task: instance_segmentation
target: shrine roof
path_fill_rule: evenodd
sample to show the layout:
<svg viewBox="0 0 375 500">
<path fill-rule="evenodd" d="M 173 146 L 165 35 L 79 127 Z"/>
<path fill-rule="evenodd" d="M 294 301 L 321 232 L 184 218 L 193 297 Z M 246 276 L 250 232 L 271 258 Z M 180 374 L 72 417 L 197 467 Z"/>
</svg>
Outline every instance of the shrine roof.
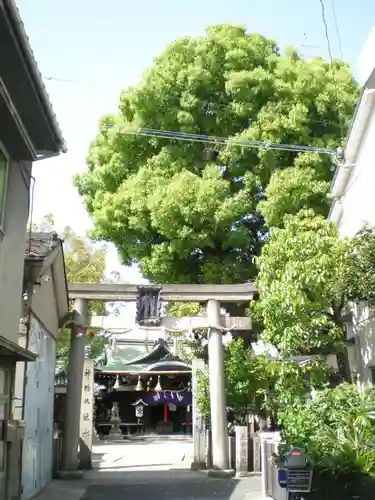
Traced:
<svg viewBox="0 0 375 500">
<path fill-rule="evenodd" d="M 156 373 L 160 371 L 169 372 L 169 371 L 176 372 L 180 371 L 187 372 L 191 372 L 191 366 L 176 356 L 173 356 L 165 340 L 159 338 L 149 351 L 144 343 L 140 344 L 130 344 L 126 345 L 125 343 L 118 345 L 108 351 L 105 365 L 100 368 L 100 372 L 123 373 L 146 373 L 151 372 Z"/>
</svg>

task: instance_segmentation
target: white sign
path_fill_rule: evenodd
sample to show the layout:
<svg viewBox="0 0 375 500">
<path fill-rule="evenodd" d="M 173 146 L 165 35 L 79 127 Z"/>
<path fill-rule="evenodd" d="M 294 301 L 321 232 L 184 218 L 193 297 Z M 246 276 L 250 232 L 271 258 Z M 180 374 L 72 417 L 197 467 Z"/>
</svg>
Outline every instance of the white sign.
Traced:
<svg viewBox="0 0 375 500">
<path fill-rule="evenodd" d="M 88 359 L 84 361 L 84 366 L 82 386 L 81 412 L 80 429 L 80 437 L 90 451 L 92 448 L 93 418 L 94 373 L 93 361 Z"/>
</svg>

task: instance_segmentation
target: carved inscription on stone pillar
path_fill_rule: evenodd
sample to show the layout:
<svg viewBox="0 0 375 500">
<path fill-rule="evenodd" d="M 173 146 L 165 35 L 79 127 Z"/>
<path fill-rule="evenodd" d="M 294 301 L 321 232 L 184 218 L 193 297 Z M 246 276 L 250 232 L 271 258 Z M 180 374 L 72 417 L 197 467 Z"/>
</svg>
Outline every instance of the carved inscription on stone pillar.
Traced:
<svg viewBox="0 0 375 500">
<path fill-rule="evenodd" d="M 190 466 L 194 469 L 201 469 L 205 468 L 206 456 L 206 442 L 205 421 L 199 413 L 196 402 L 197 390 L 197 377 L 199 376 L 199 372 L 205 370 L 204 361 L 200 359 L 194 359 L 192 365 L 192 392 L 193 396 L 192 405 L 192 422 L 193 444 L 193 462 Z"/>
<path fill-rule="evenodd" d="M 80 464 L 82 468 L 91 468 L 91 454 L 93 433 L 92 435 L 93 427 L 93 403 L 94 385 L 93 360 L 85 360 L 84 365 L 82 387 L 81 412 L 80 427 Z"/>
<path fill-rule="evenodd" d="M 235 431 L 236 435 L 236 473 L 239 475 L 246 475 L 248 471 L 248 431 L 247 426 L 237 426 Z"/>
<path fill-rule="evenodd" d="M 253 442 L 253 455 L 254 471 L 256 472 L 260 472 L 261 470 L 261 442 L 260 438 L 256 437 L 254 437 Z"/>
</svg>

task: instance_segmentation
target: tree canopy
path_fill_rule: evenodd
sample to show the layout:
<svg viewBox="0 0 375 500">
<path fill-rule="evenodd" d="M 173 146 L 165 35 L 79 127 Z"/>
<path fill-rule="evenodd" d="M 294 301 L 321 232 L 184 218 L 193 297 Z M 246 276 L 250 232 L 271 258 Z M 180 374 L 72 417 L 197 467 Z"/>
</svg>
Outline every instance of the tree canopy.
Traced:
<svg viewBox="0 0 375 500">
<path fill-rule="evenodd" d="M 345 308 L 350 301 L 367 300 L 373 302 L 375 294 L 374 262 L 375 252 L 375 233 L 369 228 L 365 228 L 352 239 L 339 238 L 338 229 L 334 224 L 311 211 L 302 210 L 295 215 L 284 216 L 283 228 L 271 228 L 268 242 L 263 248 L 261 256 L 257 260 L 259 271 L 257 282 L 259 293 L 259 300 L 255 307 L 261 312 L 264 328 L 261 337 L 265 342 L 276 347 L 282 355 L 301 354 L 326 351 L 338 353 L 339 370 L 344 380 L 351 380 L 346 343 L 346 329 Z"/>
<path fill-rule="evenodd" d="M 95 245 L 91 242 L 89 238 L 78 236 L 70 227 L 66 227 L 63 232 L 65 268 L 67 281 L 85 283 L 99 283 L 105 281 L 105 261 L 106 247 Z M 101 357 L 104 353 L 105 348 L 108 342 L 108 335 L 103 332 L 96 332 L 93 336 L 91 330 L 87 332 L 86 355 L 95 360 Z M 56 348 L 57 370 L 65 369 L 68 363 L 70 340 L 70 329 L 61 329 L 58 337 Z M 47 214 L 40 223 L 32 226 L 33 231 L 51 232 L 56 230 L 53 214 Z M 92 314 L 105 314 L 105 303 L 101 301 L 89 301 L 89 308 Z"/>
<path fill-rule="evenodd" d="M 291 183 L 290 194 L 298 199 L 299 208 L 308 208 L 317 199 L 323 212 L 328 209 L 323 198 L 334 169 L 329 155 L 268 149 L 265 143 L 294 144 L 333 148 L 340 146 L 358 95 L 358 89 L 346 64 L 337 60 L 331 64 L 320 58 L 305 60 L 291 49 L 282 53 L 275 42 L 257 34 L 248 33 L 243 26 L 220 25 L 207 28 L 205 37 L 184 37 L 170 44 L 145 73 L 140 84 L 127 89 L 121 94 L 118 115 L 102 117 L 98 133 L 90 147 L 87 172 L 76 176 L 74 181 L 94 222 L 93 238 L 114 242 L 125 265 L 138 261 L 145 277 L 158 282 L 233 283 L 252 279 L 258 273 L 252 257 L 259 254 L 267 232 L 264 217 L 270 225 L 287 210 L 290 196 L 279 209 L 259 204 L 267 193 L 277 196 L 270 181 L 273 173 Z M 262 149 L 215 141 L 211 143 L 171 140 L 159 137 L 146 137 L 137 133 L 138 128 L 146 128 L 263 142 Z M 298 196 L 298 184 L 303 177 L 310 187 L 304 202 Z"/>
<path fill-rule="evenodd" d="M 330 368 L 319 360 L 313 360 L 305 364 L 299 364 L 291 360 L 269 359 L 267 355 L 260 355 L 255 353 L 252 348 L 247 347 L 242 338 L 231 339 L 226 348 L 224 365 L 226 398 L 234 421 L 243 424 L 247 415 L 251 413 L 263 416 L 268 413 L 276 418 L 281 408 L 293 405 L 299 400 L 304 398 L 311 390 L 324 388 L 331 373 Z M 198 379 L 197 402 L 199 410 L 203 416 L 208 417 L 210 412 L 209 378 L 207 373 L 200 373 Z"/>
</svg>

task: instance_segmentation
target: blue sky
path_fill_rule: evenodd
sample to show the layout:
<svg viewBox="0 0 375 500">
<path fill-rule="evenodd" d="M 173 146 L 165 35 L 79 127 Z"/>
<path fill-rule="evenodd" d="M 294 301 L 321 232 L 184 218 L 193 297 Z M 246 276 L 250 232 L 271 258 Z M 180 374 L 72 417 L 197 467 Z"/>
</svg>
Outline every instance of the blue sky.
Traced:
<svg viewBox="0 0 375 500">
<path fill-rule="evenodd" d="M 28 35 L 60 125 L 68 145 L 69 152 L 59 158 L 42 162 L 34 166 L 36 181 L 34 209 L 34 221 L 40 220 L 44 214 L 52 212 L 60 229 L 69 224 L 79 233 L 85 232 L 91 224 L 71 181 L 72 175 L 85 169 L 85 160 L 90 140 L 94 137 L 100 115 L 115 112 L 120 90 L 139 81 L 144 70 L 169 42 L 186 35 L 202 35 L 207 25 L 229 22 L 246 25 L 249 31 L 258 32 L 277 41 L 280 46 L 295 45 L 307 57 L 328 56 L 319 0 L 190 0 L 186 3 L 179 0 L 137 1 L 121 0 L 18 0 L 18 6 Z M 348 61 L 356 74 L 356 59 L 375 22 L 375 11 L 372 0 L 335 0 L 344 59 Z M 338 58 L 340 54 L 332 13 L 332 0 L 324 0 L 333 55 Z M 107 264 L 110 271 L 119 267 L 114 250 L 109 253 Z M 137 272 L 133 270 L 125 273 L 124 278 L 130 281 L 140 281 Z M 72 83 L 48 79 L 49 77 L 74 81 Z"/>
</svg>

